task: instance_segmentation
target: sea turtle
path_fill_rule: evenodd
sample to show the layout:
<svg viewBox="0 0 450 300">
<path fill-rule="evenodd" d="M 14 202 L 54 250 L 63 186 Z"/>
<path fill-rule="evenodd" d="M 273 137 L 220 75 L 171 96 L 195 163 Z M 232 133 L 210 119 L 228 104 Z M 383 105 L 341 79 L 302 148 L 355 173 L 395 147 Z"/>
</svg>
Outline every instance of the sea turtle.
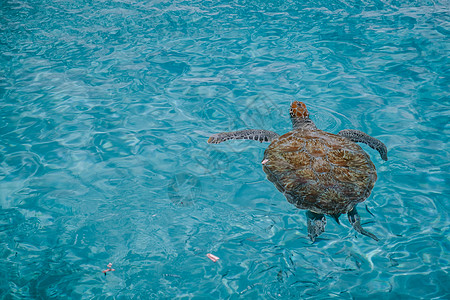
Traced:
<svg viewBox="0 0 450 300">
<path fill-rule="evenodd" d="M 346 213 L 351 224 L 356 231 L 378 241 L 376 236 L 362 228 L 356 205 L 368 198 L 377 178 L 376 169 L 368 155 L 356 142 L 364 143 L 378 151 L 383 160 L 387 161 L 387 148 L 381 141 L 357 130 L 343 130 L 336 134 L 329 133 L 318 129 L 310 118 L 305 104 L 295 100 L 290 106 L 290 117 L 292 122 L 293 130 L 281 136 L 274 132 L 265 130 L 244 130 L 214 134 L 208 139 L 208 143 L 216 144 L 233 139 L 247 139 L 271 143 L 265 151 L 262 165 L 267 177 L 286 198 L 299 209 L 306 209 L 308 235 L 313 242 L 325 230 L 326 220 L 325 215 L 331 215 L 339 225 L 339 216 Z"/>
</svg>

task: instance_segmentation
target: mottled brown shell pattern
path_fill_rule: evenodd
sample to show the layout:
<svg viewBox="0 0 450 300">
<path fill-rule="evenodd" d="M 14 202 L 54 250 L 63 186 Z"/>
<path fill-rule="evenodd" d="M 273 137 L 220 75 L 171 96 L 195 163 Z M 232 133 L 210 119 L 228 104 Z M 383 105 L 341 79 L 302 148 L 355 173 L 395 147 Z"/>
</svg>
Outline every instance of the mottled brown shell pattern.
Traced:
<svg viewBox="0 0 450 300">
<path fill-rule="evenodd" d="M 316 129 L 296 129 L 274 140 L 265 151 L 263 163 L 263 169 L 270 181 L 274 183 L 278 190 L 284 194 L 289 202 L 301 209 L 307 209 L 317 213 L 332 214 L 342 214 L 347 213 L 358 203 L 363 201 L 369 196 L 377 178 L 376 169 L 369 157 L 360 146 L 348 139 Z"/>
</svg>

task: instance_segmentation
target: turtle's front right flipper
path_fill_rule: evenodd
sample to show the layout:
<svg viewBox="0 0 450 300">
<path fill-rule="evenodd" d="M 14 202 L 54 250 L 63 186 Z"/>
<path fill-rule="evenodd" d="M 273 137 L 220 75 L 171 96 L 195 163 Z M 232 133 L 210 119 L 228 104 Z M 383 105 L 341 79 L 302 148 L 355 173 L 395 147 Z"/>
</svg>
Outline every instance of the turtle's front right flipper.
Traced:
<svg viewBox="0 0 450 300">
<path fill-rule="evenodd" d="M 376 150 L 380 153 L 381 158 L 386 161 L 388 160 L 387 153 L 387 149 L 384 143 L 383 143 L 379 140 L 375 138 L 370 136 L 363 132 L 358 130 L 346 129 L 347 130 L 342 130 L 337 134 L 339 135 L 347 138 L 353 141 L 353 142 L 357 142 L 364 143 L 370 147 Z"/>
<path fill-rule="evenodd" d="M 225 132 L 214 134 L 208 139 L 208 143 L 217 144 L 229 140 L 243 139 L 260 141 L 261 142 L 271 142 L 279 136 L 277 133 L 271 131 L 265 130 L 254 130 L 248 129 L 250 130 L 243 130 L 231 132 Z"/>
</svg>

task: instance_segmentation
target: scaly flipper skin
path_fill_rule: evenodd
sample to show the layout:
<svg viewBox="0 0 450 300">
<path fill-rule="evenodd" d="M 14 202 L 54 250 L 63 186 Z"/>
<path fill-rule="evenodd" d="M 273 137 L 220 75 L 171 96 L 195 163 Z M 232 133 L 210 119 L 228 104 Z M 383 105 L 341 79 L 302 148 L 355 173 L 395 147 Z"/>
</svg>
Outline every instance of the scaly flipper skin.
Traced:
<svg viewBox="0 0 450 300">
<path fill-rule="evenodd" d="M 349 213 L 348 211 L 348 218 L 353 227 L 356 231 L 373 239 L 376 241 L 379 241 L 379 239 L 373 234 L 363 229 L 360 222 L 360 217 L 356 209 L 356 205 Z"/>
<path fill-rule="evenodd" d="M 271 142 L 280 136 L 276 133 L 271 131 L 265 130 L 256 130 L 250 129 L 248 130 L 243 130 L 231 132 L 225 132 L 214 134 L 208 139 L 208 143 L 213 144 L 217 144 L 229 140 L 243 139 L 260 141 L 261 142 Z"/>
<path fill-rule="evenodd" d="M 308 235 L 312 242 L 314 242 L 316 238 L 317 237 L 322 234 L 325 230 L 326 222 L 327 224 L 326 218 L 324 214 L 319 214 L 309 211 L 306 212 L 307 220 L 307 227 Z"/>
<path fill-rule="evenodd" d="M 387 149 L 385 145 L 379 140 L 370 136 L 363 132 L 358 130 L 346 129 L 348 130 L 343 130 L 338 133 L 338 135 L 345 137 L 353 141 L 354 142 L 358 142 L 366 144 L 370 147 L 376 150 L 380 153 L 381 158 L 385 161 L 389 160 L 388 159 L 387 154 Z"/>
</svg>

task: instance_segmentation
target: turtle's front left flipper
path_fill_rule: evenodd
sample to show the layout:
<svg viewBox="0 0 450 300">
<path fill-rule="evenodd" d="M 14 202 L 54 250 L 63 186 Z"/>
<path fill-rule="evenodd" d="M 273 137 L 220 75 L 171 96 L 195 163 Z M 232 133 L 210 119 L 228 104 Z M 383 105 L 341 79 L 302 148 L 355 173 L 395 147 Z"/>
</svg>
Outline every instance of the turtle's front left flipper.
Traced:
<svg viewBox="0 0 450 300">
<path fill-rule="evenodd" d="M 248 130 L 243 130 L 231 132 L 225 132 L 214 134 L 208 139 L 208 143 L 217 144 L 229 140 L 237 139 L 241 139 L 254 140 L 262 142 L 271 142 L 279 136 L 277 133 L 271 131 L 265 130 L 254 130 L 250 129 Z"/>
<path fill-rule="evenodd" d="M 375 138 L 370 136 L 363 132 L 358 130 L 347 129 L 339 132 L 338 135 L 345 137 L 353 141 L 354 142 L 359 142 L 367 144 L 370 147 L 376 150 L 380 153 L 381 158 L 386 161 L 388 160 L 387 155 L 387 149 L 384 143 L 379 140 Z"/>
</svg>

